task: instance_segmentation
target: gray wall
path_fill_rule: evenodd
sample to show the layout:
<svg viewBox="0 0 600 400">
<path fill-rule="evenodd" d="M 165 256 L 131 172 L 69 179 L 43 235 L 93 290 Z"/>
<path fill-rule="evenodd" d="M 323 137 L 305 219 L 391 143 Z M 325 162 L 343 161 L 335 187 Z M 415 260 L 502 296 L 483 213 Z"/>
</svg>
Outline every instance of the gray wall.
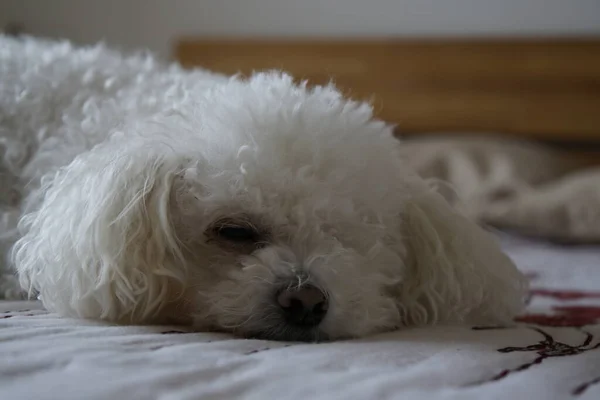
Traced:
<svg viewBox="0 0 600 400">
<path fill-rule="evenodd" d="M 111 44 L 123 47 L 146 47 L 166 55 L 171 52 L 171 43 L 180 35 L 316 36 L 399 36 L 450 35 L 454 36 L 477 35 L 578 35 L 582 34 L 600 36 L 600 0 L 195 0 L 0 0 L 0 27 L 9 22 L 21 22 L 33 34 L 65 37 L 84 43 L 104 39 Z"/>
</svg>

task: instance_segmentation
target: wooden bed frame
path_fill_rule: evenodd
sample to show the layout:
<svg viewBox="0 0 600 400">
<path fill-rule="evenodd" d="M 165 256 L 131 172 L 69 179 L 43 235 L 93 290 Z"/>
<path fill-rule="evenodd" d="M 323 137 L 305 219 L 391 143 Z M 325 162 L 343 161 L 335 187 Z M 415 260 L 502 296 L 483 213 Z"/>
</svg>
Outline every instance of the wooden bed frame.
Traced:
<svg viewBox="0 0 600 400">
<path fill-rule="evenodd" d="M 175 51 L 175 58 L 186 67 L 202 66 L 212 70 L 229 74 L 239 73 L 246 74 L 256 70 L 283 69 L 300 79 L 307 79 L 312 83 L 324 83 L 332 79 L 348 94 L 356 98 L 372 100 L 380 118 L 398 124 L 402 133 L 457 132 L 498 133 L 586 146 L 600 145 L 600 38 L 556 39 L 420 39 L 310 40 L 282 39 L 274 40 L 242 39 L 205 39 L 191 38 L 178 41 Z"/>
</svg>

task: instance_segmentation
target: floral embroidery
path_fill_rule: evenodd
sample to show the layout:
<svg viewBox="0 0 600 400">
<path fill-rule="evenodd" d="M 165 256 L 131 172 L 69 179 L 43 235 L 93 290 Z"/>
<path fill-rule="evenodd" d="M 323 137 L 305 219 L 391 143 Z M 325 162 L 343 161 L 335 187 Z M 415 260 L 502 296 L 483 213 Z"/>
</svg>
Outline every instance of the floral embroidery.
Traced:
<svg viewBox="0 0 600 400">
<path fill-rule="evenodd" d="M 594 305 L 590 306 L 586 305 L 564 306 L 552 306 L 553 314 L 526 314 L 517 318 L 516 321 L 545 326 L 560 327 L 580 327 L 600 323 L 600 305 Z M 541 289 L 535 289 L 530 292 L 531 297 L 539 296 L 542 297 L 549 297 L 561 301 L 569 301 L 585 299 L 600 299 L 600 293 L 595 292 L 573 291 L 565 291 Z"/>
<path fill-rule="evenodd" d="M 600 322 L 600 306 L 556 306 L 551 308 L 558 313 L 554 315 L 538 314 L 528 314 L 517 318 L 517 322 L 522 322 L 545 326 L 560 327 L 581 327 L 587 325 L 591 325 Z"/>
<path fill-rule="evenodd" d="M 577 291 L 562 291 L 558 290 L 536 289 L 530 290 L 530 294 L 534 296 L 546 297 L 550 297 L 559 300 L 574 300 L 590 298 L 595 299 L 595 298 L 600 299 L 600 293 L 593 292 Z"/>
<path fill-rule="evenodd" d="M 536 344 L 522 347 L 508 347 L 497 350 L 502 353 L 523 352 L 534 352 L 538 355 L 532 361 L 522 364 L 514 368 L 505 369 L 487 380 L 475 383 L 474 385 L 479 385 L 500 380 L 514 373 L 526 370 L 536 365 L 542 364 L 543 361 L 549 358 L 578 355 L 585 352 L 595 350 L 600 348 L 600 342 L 592 345 L 594 337 L 591 333 L 580 330 L 585 336 L 583 342 L 579 345 L 574 346 L 561 342 L 555 340 L 550 334 L 539 328 L 532 327 L 531 329 L 541 334 L 544 338 Z M 590 386 L 598 382 L 594 380 L 580 385 L 571 392 L 576 395 L 582 393 Z"/>
<path fill-rule="evenodd" d="M 514 373 L 526 370 L 536 365 L 542 364 L 544 360 L 555 357 L 572 356 L 586 352 L 600 349 L 600 341 L 594 344 L 594 337 L 591 333 L 581 329 L 582 326 L 600 324 L 600 305 L 559 305 L 550 306 L 548 314 L 539 313 L 522 315 L 515 321 L 540 326 L 574 328 L 586 336 L 581 344 L 573 346 L 556 340 L 548 333 L 539 327 L 529 327 L 544 337 L 538 343 L 522 347 L 506 347 L 497 350 L 501 353 L 524 352 L 534 352 L 537 356 L 530 361 L 513 368 L 505 369 L 488 379 L 474 384 L 478 385 L 500 380 Z M 600 299 L 600 292 L 568 291 L 541 289 L 532 289 L 528 297 L 528 304 L 534 297 L 544 297 L 553 299 L 561 303 L 565 302 L 588 299 Z M 575 396 L 583 393 L 591 386 L 600 383 L 600 377 L 581 383 L 570 392 Z M 474 330 L 501 329 L 506 329 L 510 326 L 498 327 L 473 327 Z"/>
<path fill-rule="evenodd" d="M 591 386 L 596 384 L 600 384 L 600 376 L 596 378 L 582 384 L 575 388 L 572 392 L 573 395 L 579 395 L 583 393 Z"/>
</svg>

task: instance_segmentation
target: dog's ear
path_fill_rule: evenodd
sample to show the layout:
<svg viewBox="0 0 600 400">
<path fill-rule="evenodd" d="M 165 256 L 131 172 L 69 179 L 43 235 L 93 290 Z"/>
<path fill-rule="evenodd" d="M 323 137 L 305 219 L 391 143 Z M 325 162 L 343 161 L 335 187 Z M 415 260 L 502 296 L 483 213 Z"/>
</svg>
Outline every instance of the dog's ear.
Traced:
<svg viewBox="0 0 600 400">
<path fill-rule="evenodd" d="M 180 165 L 171 150 L 163 144 L 142 143 L 137 145 L 115 146 L 114 142 L 96 148 L 76 159 L 53 178 L 41 192 L 45 193 L 38 210 L 25 216 L 21 222 L 24 235 L 14 247 L 13 256 L 23 288 L 39 292 L 46 307 L 63 314 L 120 321 L 137 322 L 151 320 L 173 296 L 179 282 L 184 280 L 185 266 L 170 222 L 169 207 L 171 185 Z"/>
<path fill-rule="evenodd" d="M 409 256 L 407 276 L 399 294 L 407 322 L 417 324 L 443 322 L 501 323 L 510 321 L 522 310 L 527 286 L 524 278 L 509 258 L 503 252 L 493 236 L 451 208 L 440 194 L 427 190 L 407 203 L 405 213 L 405 233 Z"/>
</svg>

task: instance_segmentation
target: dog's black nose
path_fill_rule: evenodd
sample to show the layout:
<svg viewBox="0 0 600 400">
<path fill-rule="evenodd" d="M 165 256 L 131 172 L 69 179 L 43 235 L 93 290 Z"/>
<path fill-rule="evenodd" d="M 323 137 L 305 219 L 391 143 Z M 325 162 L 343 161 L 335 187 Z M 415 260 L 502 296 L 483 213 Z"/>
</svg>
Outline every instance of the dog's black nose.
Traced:
<svg viewBox="0 0 600 400">
<path fill-rule="evenodd" d="M 305 285 L 299 288 L 288 288 L 281 291 L 277 294 L 277 302 L 283 311 L 286 322 L 296 326 L 305 327 L 312 327 L 316 326 L 322 321 L 326 314 L 328 309 L 328 302 L 325 294 L 319 289 L 311 285 Z"/>
</svg>

